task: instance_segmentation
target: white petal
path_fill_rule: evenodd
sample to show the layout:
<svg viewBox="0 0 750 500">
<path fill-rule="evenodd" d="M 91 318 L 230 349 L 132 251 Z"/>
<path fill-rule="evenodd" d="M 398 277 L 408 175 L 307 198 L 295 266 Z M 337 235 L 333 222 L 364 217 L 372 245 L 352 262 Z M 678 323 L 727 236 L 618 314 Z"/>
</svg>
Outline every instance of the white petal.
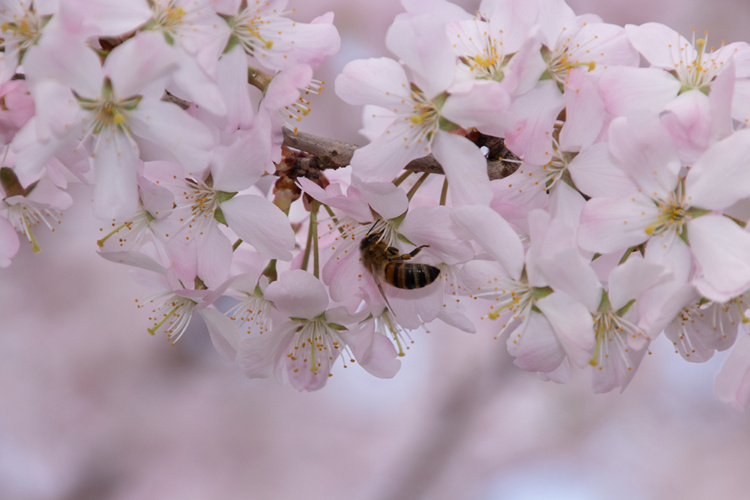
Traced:
<svg viewBox="0 0 750 500">
<path fill-rule="evenodd" d="M 451 200 L 454 206 L 475 204 L 488 205 L 492 197 L 492 192 L 487 171 L 486 159 L 479 148 L 466 138 L 444 132 L 438 131 L 435 135 L 432 147 L 433 154 L 442 166 L 446 176 Z"/>
<path fill-rule="evenodd" d="M 568 169 L 577 188 L 587 195 L 593 197 L 613 197 L 624 196 L 637 191 L 637 187 L 626 173 L 614 164 L 609 153 L 608 143 L 597 143 L 583 150 L 570 162 Z"/>
<path fill-rule="evenodd" d="M 744 410 L 750 400 L 750 335 L 743 335 L 737 342 L 734 348 L 725 362 L 716 378 L 715 387 L 715 392 L 718 399 L 723 402 L 731 404 L 740 411 Z"/>
<path fill-rule="evenodd" d="M 104 65 L 105 74 L 110 77 L 113 87 L 118 98 L 127 98 L 142 93 L 142 89 L 154 82 L 165 77 L 178 68 L 177 54 L 165 41 L 162 35 L 155 32 L 140 32 L 134 37 L 129 39 L 114 49 L 106 59 Z"/>
<path fill-rule="evenodd" d="M 271 283 L 265 291 L 264 298 L 274 303 L 275 307 L 287 316 L 300 318 L 313 319 L 325 311 L 329 303 L 328 295 L 322 283 L 310 273 L 298 269 L 281 273 L 278 280 Z"/>
<path fill-rule="evenodd" d="M 124 134 L 118 132 L 112 133 L 103 130 L 102 134 L 108 134 L 110 137 L 99 137 L 94 160 L 96 181 L 94 193 L 94 210 L 96 215 L 106 220 L 114 219 L 127 220 L 136 212 L 138 197 L 137 186 L 138 150 L 136 146 L 130 142 Z"/>
<path fill-rule="evenodd" d="M 453 81 L 456 70 L 455 59 L 445 29 L 445 23 L 436 16 L 430 13 L 415 15 L 406 13 L 398 15 L 388 30 L 386 36 L 386 44 L 390 51 L 394 53 L 412 69 L 415 82 L 423 91 L 430 98 L 446 90 Z"/>
<path fill-rule="evenodd" d="M 646 195 L 668 198 L 677 185 L 681 164 L 677 149 L 667 129 L 654 113 L 638 113 L 625 118 L 618 118 L 611 123 L 609 130 L 610 150 L 615 161 L 634 181 Z"/>
<path fill-rule="evenodd" d="M 750 157 L 750 130 L 745 129 L 737 132 L 731 136 L 711 146 L 689 171 L 685 182 L 686 202 L 693 206 L 712 210 L 725 208 L 742 199 L 750 196 L 750 171 L 747 162 Z"/>
<path fill-rule="evenodd" d="M 565 293 L 556 292 L 536 302 L 536 304 L 545 315 L 555 332 L 568 357 L 575 366 L 582 368 L 588 365 L 595 345 L 595 334 L 593 328 L 593 322 L 591 314 L 584 305 Z"/>
<path fill-rule="evenodd" d="M 158 101 L 160 102 L 141 102 L 131 114 L 128 124 L 135 135 L 147 140 L 167 150 L 181 163 L 188 173 L 196 173 L 201 172 L 207 167 L 210 156 L 210 150 L 214 145 L 214 140 L 208 128 L 202 123 L 191 116 L 174 104 Z"/>
<path fill-rule="evenodd" d="M 620 250 L 642 243 L 650 238 L 645 229 L 657 220 L 658 210 L 651 199 L 639 193 L 626 198 L 593 198 L 586 203 L 582 212 L 580 225 L 578 233 L 578 241 L 582 248 L 595 252 L 608 253 Z"/>
<path fill-rule="evenodd" d="M 488 207 L 477 205 L 455 208 L 452 215 L 454 221 L 468 232 L 471 238 L 475 240 L 501 264 L 508 274 L 515 279 L 520 278 L 524 263 L 524 250 L 520 240 L 515 232 L 505 220 L 493 210 Z"/>
<path fill-rule="evenodd" d="M 222 203 L 221 208 L 229 227 L 243 240 L 253 245 L 260 254 L 267 258 L 275 258 L 283 260 L 292 260 L 291 251 L 294 247 L 295 243 L 294 233 L 285 214 L 275 205 L 264 198 L 252 195 L 240 195 Z"/>
<path fill-rule="evenodd" d="M 212 343 L 219 354 L 228 361 L 234 361 L 239 344 L 241 333 L 234 322 L 217 310 L 213 308 L 198 308 L 197 311 L 205 321 Z"/>
<path fill-rule="evenodd" d="M 705 297 L 720 302 L 724 302 L 745 292 L 750 286 L 750 234 L 728 218 L 716 215 L 707 215 L 690 221 L 688 225 L 688 236 L 691 249 L 702 271 L 692 282 Z"/>
<path fill-rule="evenodd" d="M 18 235 L 11 223 L 4 218 L 0 217 L 0 268 L 7 267 L 11 264 L 11 260 L 17 253 L 20 247 L 20 243 Z"/>
<path fill-rule="evenodd" d="M 410 94 L 409 82 L 403 67 L 395 60 L 388 58 L 373 58 L 362 60 L 356 60 L 349 62 L 335 79 L 335 92 L 341 99 L 350 104 L 356 105 L 371 104 L 380 106 L 390 109 L 395 105 L 399 104 L 401 98 L 408 98 Z"/>
</svg>

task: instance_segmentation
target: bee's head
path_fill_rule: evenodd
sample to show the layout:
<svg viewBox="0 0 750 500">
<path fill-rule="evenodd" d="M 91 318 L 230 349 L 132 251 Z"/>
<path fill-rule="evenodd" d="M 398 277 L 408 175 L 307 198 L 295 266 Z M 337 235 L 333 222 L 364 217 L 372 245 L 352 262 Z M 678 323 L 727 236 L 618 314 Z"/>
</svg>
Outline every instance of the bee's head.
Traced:
<svg viewBox="0 0 750 500">
<path fill-rule="evenodd" d="M 375 233 L 371 233 L 367 234 L 365 238 L 364 237 L 362 241 L 360 247 L 363 248 L 371 246 L 377 243 L 382 237 L 382 233 L 377 232 Z"/>
</svg>

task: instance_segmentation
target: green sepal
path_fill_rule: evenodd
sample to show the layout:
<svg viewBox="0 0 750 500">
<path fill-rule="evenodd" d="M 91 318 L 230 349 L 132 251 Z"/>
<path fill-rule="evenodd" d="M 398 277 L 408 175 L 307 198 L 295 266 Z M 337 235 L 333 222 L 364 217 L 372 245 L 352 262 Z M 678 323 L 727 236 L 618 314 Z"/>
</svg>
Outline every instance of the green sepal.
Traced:
<svg viewBox="0 0 750 500">
<path fill-rule="evenodd" d="M 214 211 L 214 219 L 218 221 L 219 223 L 224 225 L 228 227 L 228 224 L 226 220 L 222 210 L 221 207 L 217 207 Z"/>
<path fill-rule="evenodd" d="M 449 132 L 454 130 L 458 130 L 462 128 L 462 127 L 452 122 L 441 116 L 438 121 L 438 123 L 440 130 Z"/>
<path fill-rule="evenodd" d="M 709 210 L 692 207 L 687 210 L 687 215 L 694 219 L 711 213 L 713 211 Z"/>
<path fill-rule="evenodd" d="M 551 287 L 547 286 L 545 287 L 536 287 L 532 288 L 532 296 L 534 300 L 540 300 L 550 295 L 555 291 Z"/>
<path fill-rule="evenodd" d="M 630 301 L 621 308 L 616 311 L 616 314 L 621 317 L 625 315 L 628 311 L 631 306 L 635 303 L 636 299 L 631 299 Z"/>
</svg>

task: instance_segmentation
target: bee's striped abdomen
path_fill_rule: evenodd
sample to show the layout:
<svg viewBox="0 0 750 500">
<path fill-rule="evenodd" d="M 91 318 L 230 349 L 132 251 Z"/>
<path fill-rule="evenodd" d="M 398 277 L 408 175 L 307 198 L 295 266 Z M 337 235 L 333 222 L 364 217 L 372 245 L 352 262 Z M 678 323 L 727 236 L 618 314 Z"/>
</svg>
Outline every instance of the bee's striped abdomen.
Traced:
<svg viewBox="0 0 750 500">
<path fill-rule="evenodd" d="M 410 289 L 423 288 L 436 280 L 440 273 L 438 268 L 426 264 L 403 262 L 390 262 L 385 265 L 384 272 L 384 280 L 388 283 L 398 288 L 405 289 Z"/>
</svg>

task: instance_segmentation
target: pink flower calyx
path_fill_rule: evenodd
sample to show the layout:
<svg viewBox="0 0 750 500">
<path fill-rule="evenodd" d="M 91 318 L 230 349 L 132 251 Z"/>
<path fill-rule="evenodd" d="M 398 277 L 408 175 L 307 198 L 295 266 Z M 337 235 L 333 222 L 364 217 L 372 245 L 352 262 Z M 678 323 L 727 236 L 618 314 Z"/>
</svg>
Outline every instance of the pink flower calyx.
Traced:
<svg viewBox="0 0 750 500">
<path fill-rule="evenodd" d="M 196 302 L 188 298 L 173 294 L 163 301 L 152 310 L 152 314 L 148 319 L 153 322 L 153 326 L 146 330 L 153 336 L 160 331 L 166 333 L 167 337 L 173 345 L 179 340 L 189 325 L 191 321 Z M 153 303 L 160 297 L 155 297 L 149 300 L 149 303 Z M 136 300 L 138 309 L 146 306 L 140 303 Z"/>
<path fill-rule="evenodd" d="M 227 225 L 220 207 L 220 204 L 233 198 L 238 193 L 234 192 L 230 193 L 215 190 L 212 186 L 212 180 L 210 175 L 205 181 L 189 178 L 185 179 L 187 187 L 183 192 L 181 201 L 176 204 L 176 209 L 182 208 L 190 211 L 192 216 L 188 224 L 189 225 L 215 219 L 222 224 Z"/>
<path fill-rule="evenodd" d="M 339 332 L 348 330 L 344 326 L 334 323 L 329 323 L 324 312 L 312 319 L 300 318 L 289 318 L 294 322 L 299 323 L 294 334 L 289 351 L 286 356 L 294 365 L 292 370 L 295 374 L 301 369 L 306 369 L 315 374 L 325 363 L 328 367 L 334 361 L 340 352 L 347 352 L 351 362 L 355 362 L 354 357 L 348 351 L 348 347 Z M 328 359 L 320 359 L 321 356 Z M 329 372 L 327 376 L 333 376 Z"/>
<path fill-rule="evenodd" d="M 627 371 L 631 371 L 633 367 L 626 355 L 629 351 L 628 336 L 634 339 L 644 336 L 641 330 L 634 324 L 623 317 L 635 302 L 635 298 L 617 311 L 612 309 L 607 292 L 604 290 L 598 310 L 593 313 L 594 329 L 596 336 L 596 345 L 594 353 L 589 363 L 592 366 L 596 366 L 601 371 L 608 362 L 613 362 L 609 359 L 612 352 L 620 353 L 622 359 L 616 361 L 624 363 Z"/>
<path fill-rule="evenodd" d="M 658 215 L 656 219 L 645 228 L 645 232 L 649 237 L 661 234 L 667 232 L 673 232 L 678 236 L 686 240 L 685 225 L 693 218 L 710 212 L 711 211 L 691 207 L 686 201 L 686 197 L 684 193 L 684 183 L 682 178 L 678 183 L 677 188 L 666 198 L 654 194 L 651 198 L 658 210 Z"/>
<path fill-rule="evenodd" d="M 25 236 L 32 246 L 32 251 L 36 253 L 40 250 L 32 228 L 41 222 L 51 231 L 55 231 L 54 226 L 60 224 L 61 213 L 48 205 L 33 202 L 25 197 L 32 192 L 37 183 L 32 184 L 26 188 L 22 187 L 18 178 L 13 170 L 8 167 L 1 167 L 0 172 L 0 184 L 5 194 L 2 206 L 7 209 L 6 218 L 17 231 Z"/>
<path fill-rule="evenodd" d="M 143 29 L 150 29 L 161 32 L 171 46 L 179 35 L 179 31 L 183 23 L 183 18 L 187 15 L 183 7 L 179 5 L 175 6 L 173 0 L 166 2 L 149 2 L 153 13 L 152 19 Z"/>
<path fill-rule="evenodd" d="M 712 82 L 724 66 L 724 62 L 716 60 L 711 53 L 706 54 L 708 31 L 704 32 L 705 38 L 695 39 L 695 30 L 693 30 L 693 40 L 692 45 L 694 50 L 679 50 L 681 55 L 688 54 L 694 51 L 695 57 L 692 61 L 681 57 L 679 61 L 675 61 L 674 69 L 670 71 L 680 82 L 682 86 L 680 93 L 695 89 L 699 90 L 704 93 L 708 94 Z M 690 46 L 686 42 L 683 47 L 686 49 Z"/>
<path fill-rule="evenodd" d="M 118 129 L 130 137 L 130 131 L 127 121 L 129 112 L 135 109 L 143 97 L 139 95 L 119 99 L 114 95 L 112 84 L 109 78 L 105 78 L 102 90 L 102 97 L 95 99 L 90 99 L 75 95 L 82 109 L 93 113 L 94 117 L 91 123 L 90 133 L 99 134 L 104 130 L 113 129 Z"/>
<path fill-rule="evenodd" d="M 5 12 L 13 14 L 10 19 L 1 23 L 0 28 L 2 34 L 0 46 L 7 51 L 9 47 L 13 47 L 22 54 L 26 50 L 37 43 L 42 34 L 43 28 L 52 16 L 42 16 L 38 15 L 35 8 L 31 7 L 24 11 L 22 17 L 10 8 Z M 1 12 L 0 19 L 5 17 Z"/>
<path fill-rule="evenodd" d="M 571 43 L 571 40 L 579 33 L 570 34 L 565 27 L 554 47 L 550 48 L 543 46 L 541 50 L 543 58 L 547 64 L 547 70 L 542 78 L 549 77 L 553 79 L 560 85 L 565 84 L 570 71 L 577 68 L 585 69 L 589 72 L 593 71 L 596 67 L 596 62 L 593 60 L 580 60 L 578 57 L 589 52 L 586 48 L 587 43 Z M 587 41 L 593 44 L 597 38 L 592 38 Z M 582 28 L 587 25 L 585 23 L 580 27 Z"/>
</svg>

